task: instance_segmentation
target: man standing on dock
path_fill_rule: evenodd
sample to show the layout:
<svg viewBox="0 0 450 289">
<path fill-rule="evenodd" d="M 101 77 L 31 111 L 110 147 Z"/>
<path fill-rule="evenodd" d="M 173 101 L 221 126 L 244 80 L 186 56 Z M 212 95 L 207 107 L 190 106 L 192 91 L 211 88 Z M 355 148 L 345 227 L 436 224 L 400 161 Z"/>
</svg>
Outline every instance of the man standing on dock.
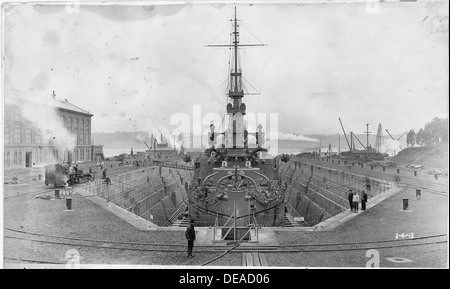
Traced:
<svg viewBox="0 0 450 289">
<path fill-rule="evenodd" d="M 355 192 L 353 196 L 353 204 L 354 212 L 356 212 L 357 213 L 359 209 L 359 203 L 360 199 L 359 195 Z"/>
<path fill-rule="evenodd" d="M 362 210 L 366 210 L 366 204 L 368 197 L 364 189 L 362 190 L 361 201 L 361 208 Z"/>
<path fill-rule="evenodd" d="M 349 189 L 348 199 L 350 206 L 351 211 L 353 212 L 353 194 L 352 189 Z"/>
<path fill-rule="evenodd" d="M 190 221 L 190 225 L 186 230 L 185 234 L 187 241 L 188 239 L 188 249 L 187 254 L 189 258 L 191 258 L 193 257 L 192 253 L 194 245 L 195 237 L 196 239 L 194 224 L 194 220 L 192 220 Z"/>
</svg>

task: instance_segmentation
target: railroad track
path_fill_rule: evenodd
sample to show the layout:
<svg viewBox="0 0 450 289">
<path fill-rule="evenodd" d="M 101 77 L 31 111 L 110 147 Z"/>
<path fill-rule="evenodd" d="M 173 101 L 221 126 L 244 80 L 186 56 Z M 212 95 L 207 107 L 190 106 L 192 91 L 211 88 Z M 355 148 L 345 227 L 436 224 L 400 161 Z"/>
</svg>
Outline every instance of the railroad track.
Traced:
<svg viewBox="0 0 450 289">
<path fill-rule="evenodd" d="M 35 191 L 24 192 L 24 193 L 13 195 L 6 197 L 4 197 L 4 200 L 11 199 L 19 197 L 26 195 L 38 195 L 40 194 L 53 192 L 57 189 L 55 188 L 45 188 L 47 189 L 42 189 Z"/>
<path fill-rule="evenodd" d="M 212 245 L 196 246 L 196 252 L 200 253 L 221 254 L 202 264 L 207 265 L 217 260 L 230 253 L 256 252 L 261 253 L 270 253 L 285 254 L 315 252 L 328 252 L 353 251 L 375 249 L 383 249 L 409 247 L 448 243 L 448 239 L 447 234 L 437 234 L 433 235 L 422 236 L 411 239 L 387 240 L 379 240 L 356 242 L 328 243 L 302 244 L 297 244 L 265 246 L 252 245 L 247 243 L 245 244 L 229 246 L 216 246 Z M 79 248 L 92 248 L 102 250 L 114 250 L 129 251 L 152 252 L 185 253 L 186 249 L 186 244 L 149 243 L 129 242 L 95 239 L 74 238 L 36 233 L 8 228 L 5 228 L 5 234 L 4 238 L 16 241 L 34 242 L 59 246 L 63 246 Z"/>
<path fill-rule="evenodd" d="M 424 192 L 431 193 L 437 195 L 448 197 L 448 186 L 443 184 L 437 184 L 443 186 L 443 190 L 441 190 L 433 189 L 421 186 L 415 186 L 405 183 L 401 183 L 400 181 L 400 183 L 402 187 L 406 187 L 412 189 L 419 189 Z"/>
</svg>

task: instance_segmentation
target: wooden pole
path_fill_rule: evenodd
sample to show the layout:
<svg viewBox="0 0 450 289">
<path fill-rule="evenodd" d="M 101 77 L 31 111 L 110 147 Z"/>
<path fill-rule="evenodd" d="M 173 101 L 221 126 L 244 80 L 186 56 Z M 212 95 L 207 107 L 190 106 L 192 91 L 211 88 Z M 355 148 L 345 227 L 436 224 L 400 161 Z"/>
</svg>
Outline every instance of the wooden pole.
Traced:
<svg viewBox="0 0 450 289">
<path fill-rule="evenodd" d="M 234 241 L 236 244 L 236 201 L 234 201 Z"/>
</svg>

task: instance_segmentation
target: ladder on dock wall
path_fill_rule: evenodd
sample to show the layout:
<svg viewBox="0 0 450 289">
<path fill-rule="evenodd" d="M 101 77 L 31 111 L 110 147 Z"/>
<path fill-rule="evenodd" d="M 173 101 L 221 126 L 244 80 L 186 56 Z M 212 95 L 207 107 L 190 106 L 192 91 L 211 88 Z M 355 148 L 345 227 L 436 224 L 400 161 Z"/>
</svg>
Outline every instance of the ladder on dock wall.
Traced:
<svg viewBox="0 0 450 289">
<path fill-rule="evenodd" d="M 290 204 L 286 202 L 285 207 L 287 211 L 284 215 L 283 218 L 283 227 L 309 227 L 307 223 L 305 222 L 303 217 L 301 217 L 298 213 Z M 295 218 L 299 218 L 300 220 L 299 221 L 295 220 Z"/>
<path fill-rule="evenodd" d="M 188 217 L 183 217 L 182 219 L 178 219 L 170 226 L 175 227 L 188 227 L 190 224 L 190 218 Z"/>
<path fill-rule="evenodd" d="M 185 202 L 183 202 L 178 208 L 174 214 L 170 217 L 164 225 L 164 227 L 177 226 L 183 227 L 185 222 L 190 222 L 190 218 L 186 217 L 188 216 L 183 216 L 182 218 L 178 218 L 185 212 L 187 207 L 187 203 Z"/>
</svg>

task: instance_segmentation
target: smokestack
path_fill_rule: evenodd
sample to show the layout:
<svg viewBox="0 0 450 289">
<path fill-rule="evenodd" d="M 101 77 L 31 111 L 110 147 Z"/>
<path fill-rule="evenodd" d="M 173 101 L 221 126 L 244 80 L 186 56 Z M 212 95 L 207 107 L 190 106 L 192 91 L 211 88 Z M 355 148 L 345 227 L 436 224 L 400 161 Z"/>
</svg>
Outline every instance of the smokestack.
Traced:
<svg viewBox="0 0 450 289">
<path fill-rule="evenodd" d="M 155 147 L 154 146 L 154 137 L 152 133 L 151 135 L 151 148 Z"/>
</svg>

